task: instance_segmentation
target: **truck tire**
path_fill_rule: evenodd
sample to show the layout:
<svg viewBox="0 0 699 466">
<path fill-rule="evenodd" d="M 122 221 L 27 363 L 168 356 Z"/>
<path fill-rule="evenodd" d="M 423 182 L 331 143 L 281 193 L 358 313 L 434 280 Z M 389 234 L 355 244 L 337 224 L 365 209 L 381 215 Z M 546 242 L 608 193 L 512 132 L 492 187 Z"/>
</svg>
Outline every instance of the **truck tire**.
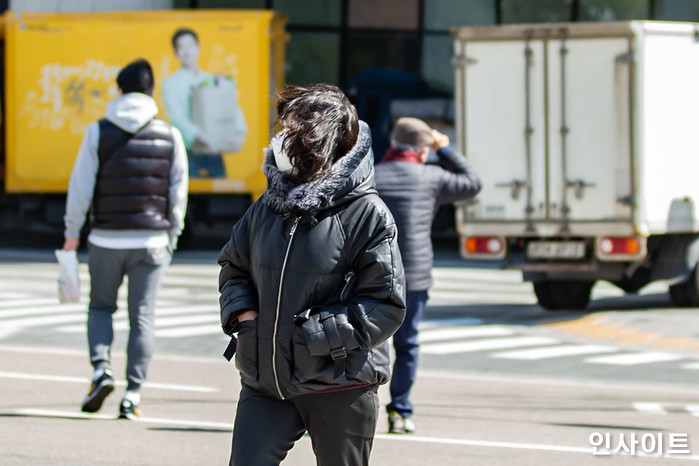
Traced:
<svg viewBox="0 0 699 466">
<path fill-rule="evenodd" d="M 687 281 L 672 285 L 668 288 L 670 299 L 674 306 L 679 307 L 699 307 L 699 285 L 697 277 L 697 270 L 696 267 Z"/>
<path fill-rule="evenodd" d="M 534 291 L 541 306 L 550 311 L 584 309 L 589 302 L 591 291 L 594 281 L 549 280 L 539 281 L 533 283 Z"/>
</svg>

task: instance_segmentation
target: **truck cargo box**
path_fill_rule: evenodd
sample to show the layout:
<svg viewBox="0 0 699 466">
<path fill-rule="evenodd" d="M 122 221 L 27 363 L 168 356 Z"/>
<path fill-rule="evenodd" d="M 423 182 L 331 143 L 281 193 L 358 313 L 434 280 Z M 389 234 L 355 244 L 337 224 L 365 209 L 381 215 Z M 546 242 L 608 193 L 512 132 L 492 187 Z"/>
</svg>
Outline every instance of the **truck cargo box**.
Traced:
<svg viewBox="0 0 699 466">
<path fill-rule="evenodd" d="M 595 280 L 606 279 L 632 292 L 654 279 L 665 279 L 684 286 L 695 280 L 698 245 L 699 210 L 699 134 L 695 112 L 699 105 L 699 24 L 634 21 L 621 23 L 574 23 L 452 28 L 455 44 L 457 139 L 461 150 L 471 158 L 484 183 L 478 199 L 457 209 L 457 227 L 462 238 L 462 254 L 469 258 L 506 259 L 506 266 L 524 270 L 524 279 L 533 281 L 541 303 L 550 308 L 584 305 Z M 587 295 L 584 299 L 551 299 L 555 291 L 564 296 Z M 699 291 L 686 290 L 699 306 Z"/>
</svg>

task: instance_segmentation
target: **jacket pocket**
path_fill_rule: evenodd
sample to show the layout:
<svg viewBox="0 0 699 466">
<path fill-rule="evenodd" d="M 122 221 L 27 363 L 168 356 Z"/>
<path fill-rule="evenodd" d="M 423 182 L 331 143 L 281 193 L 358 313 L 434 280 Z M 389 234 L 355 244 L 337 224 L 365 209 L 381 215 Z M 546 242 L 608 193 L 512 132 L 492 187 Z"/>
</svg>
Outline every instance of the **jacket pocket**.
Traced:
<svg viewBox="0 0 699 466">
<path fill-rule="evenodd" d="M 331 385 L 342 384 L 346 379 L 343 372 L 335 379 L 335 364 L 330 356 L 312 356 L 307 343 L 305 332 L 300 326 L 296 326 L 294 330 L 292 341 L 293 355 L 293 378 L 296 382 L 301 383 L 312 381 Z"/>
<path fill-rule="evenodd" d="M 238 323 L 237 347 L 235 357 L 235 363 L 238 370 L 243 374 L 256 380 L 258 376 L 258 345 L 257 320 L 242 321 Z"/>
</svg>

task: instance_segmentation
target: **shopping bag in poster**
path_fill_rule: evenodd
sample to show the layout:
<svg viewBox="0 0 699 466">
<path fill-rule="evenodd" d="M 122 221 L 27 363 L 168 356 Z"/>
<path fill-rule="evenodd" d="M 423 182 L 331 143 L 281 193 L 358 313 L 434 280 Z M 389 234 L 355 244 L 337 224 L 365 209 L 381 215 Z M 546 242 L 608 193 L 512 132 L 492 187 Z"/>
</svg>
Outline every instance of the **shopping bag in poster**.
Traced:
<svg viewBox="0 0 699 466">
<path fill-rule="evenodd" d="M 58 295 L 60 303 L 79 302 L 80 298 L 80 284 L 78 270 L 78 261 L 76 251 L 55 250 L 55 254 L 60 267 L 58 281 Z"/>
<path fill-rule="evenodd" d="M 213 148 L 199 140 L 195 140 L 191 150 L 198 154 L 230 153 L 239 151 L 244 144 L 247 128 L 242 110 L 239 106 L 236 87 L 232 83 L 228 85 L 202 86 L 192 90 L 191 103 L 192 119 L 199 129 L 208 135 L 209 139 L 216 141 L 218 147 Z"/>
</svg>

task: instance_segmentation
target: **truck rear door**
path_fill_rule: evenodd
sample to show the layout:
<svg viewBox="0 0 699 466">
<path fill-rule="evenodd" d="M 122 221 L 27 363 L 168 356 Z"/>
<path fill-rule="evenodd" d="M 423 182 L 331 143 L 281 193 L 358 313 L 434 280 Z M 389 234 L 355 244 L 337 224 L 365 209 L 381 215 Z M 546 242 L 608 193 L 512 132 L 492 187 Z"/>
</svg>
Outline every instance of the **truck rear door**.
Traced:
<svg viewBox="0 0 699 466">
<path fill-rule="evenodd" d="M 633 87 L 631 69 L 632 64 L 631 43 L 628 38 L 566 38 L 564 30 L 558 39 L 548 41 L 548 125 L 549 129 L 548 180 L 550 193 L 548 205 L 549 218 L 574 221 L 600 221 L 629 219 L 631 215 L 632 172 L 631 165 L 630 91 Z"/>
<path fill-rule="evenodd" d="M 482 28 L 461 42 L 457 39 L 457 63 L 462 71 L 457 76 L 457 96 L 460 100 L 460 134 L 464 151 L 472 159 L 484 182 L 484 188 L 478 198 L 477 213 L 468 217 L 478 221 L 525 222 L 527 231 L 533 231 L 536 224 L 559 224 L 559 232 L 566 232 L 571 222 L 630 220 L 632 212 L 632 116 L 633 68 L 631 33 L 602 36 L 587 33 L 576 27 L 547 27 L 512 29 Z"/>
<path fill-rule="evenodd" d="M 467 43 L 466 50 L 467 62 L 463 93 L 464 99 L 463 110 L 465 153 L 472 158 L 485 185 L 479 197 L 482 201 L 480 218 L 509 221 L 521 221 L 528 217 L 543 218 L 545 212 L 542 208 L 546 198 L 545 135 L 544 82 L 544 47 L 541 41 L 531 42 L 514 40 L 510 41 L 479 41 Z"/>
</svg>

